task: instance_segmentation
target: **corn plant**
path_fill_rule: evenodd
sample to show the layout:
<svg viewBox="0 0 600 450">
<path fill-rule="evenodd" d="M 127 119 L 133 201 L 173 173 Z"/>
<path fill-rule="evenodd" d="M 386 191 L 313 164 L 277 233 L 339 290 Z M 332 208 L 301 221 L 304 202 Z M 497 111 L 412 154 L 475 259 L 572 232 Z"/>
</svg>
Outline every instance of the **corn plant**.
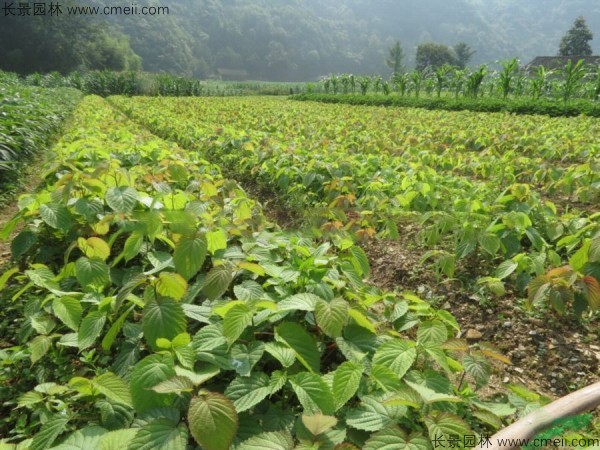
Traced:
<svg viewBox="0 0 600 450">
<path fill-rule="evenodd" d="M 474 98 L 477 98 L 483 81 L 487 73 L 487 69 L 485 65 L 481 65 L 476 71 L 471 72 L 468 76 L 466 80 L 466 88 L 468 95 Z"/>
<path fill-rule="evenodd" d="M 566 103 L 575 95 L 582 84 L 582 82 L 586 74 L 586 69 L 584 64 L 584 60 L 580 60 L 574 64 L 572 60 L 569 60 L 562 72 L 563 76 L 562 93 L 562 100 Z"/>
<path fill-rule="evenodd" d="M 508 61 L 504 61 L 501 63 L 502 69 L 499 73 L 499 79 L 500 89 L 502 94 L 502 98 L 506 100 L 509 94 L 511 93 L 516 73 L 518 69 L 518 59 L 514 58 L 514 59 Z"/>
</svg>

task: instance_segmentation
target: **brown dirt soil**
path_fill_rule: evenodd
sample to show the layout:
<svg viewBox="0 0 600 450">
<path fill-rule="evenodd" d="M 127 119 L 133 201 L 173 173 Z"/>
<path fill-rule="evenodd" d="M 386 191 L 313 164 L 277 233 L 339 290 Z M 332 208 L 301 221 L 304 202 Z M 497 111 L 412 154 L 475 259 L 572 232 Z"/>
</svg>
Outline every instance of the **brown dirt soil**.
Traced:
<svg viewBox="0 0 600 450">
<path fill-rule="evenodd" d="M 463 336 L 470 333 L 493 345 L 512 360 L 512 365 L 494 364 L 495 370 L 485 394 L 505 391 L 503 384 L 521 384 L 551 398 L 560 396 L 600 380 L 600 327 L 596 325 L 583 325 L 574 319 L 553 317 L 549 311 L 543 318 L 535 318 L 518 305 L 518 299 L 510 293 L 503 298 L 493 300 L 481 306 L 479 298 L 464 291 L 458 282 L 439 282 L 434 272 L 419 262 L 420 252 L 415 249 L 414 233 L 409 230 L 400 241 L 373 241 L 364 246 L 370 260 L 372 274 L 370 281 L 379 287 L 391 290 L 411 290 L 422 298 L 431 300 L 454 315 L 460 324 Z"/>
</svg>

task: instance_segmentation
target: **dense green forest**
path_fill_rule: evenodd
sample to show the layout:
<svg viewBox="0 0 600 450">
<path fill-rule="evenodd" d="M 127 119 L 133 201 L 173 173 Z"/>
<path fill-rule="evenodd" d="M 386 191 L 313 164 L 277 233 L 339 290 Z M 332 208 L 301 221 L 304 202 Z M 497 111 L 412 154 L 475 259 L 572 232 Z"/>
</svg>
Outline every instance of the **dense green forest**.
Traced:
<svg viewBox="0 0 600 450">
<path fill-rule="evenodd" d="M 156 0 L 138 0 L 136 4 L 169 6 L 169 14 L 157 16 L 129 15 L 96 16 L 66 15 L 65 7 L 60 17 L 22 17 L 9 15 L 0 18 L 0 69 L 23 73 L 54 70 L 65 72 L 80 68 L 130 69 L 139 67 L 152 72 L 168 72 L 197 77 L 210 77 L 220 68 L 242 70 L 248 79 L 291 80 L 310 80 L 329 73 L 343 72 L 360 73 L 390 73 L 384 61 L 389 47 L 399 39 L 405 51 L 405 65 L 413 66 L 416 45 L 426 42 L 436 42 L 452 46 L 464 40 L 475 52 L 471 63 L 475 65 L 518 56 L 525 63 L 537 55 L 556 55 L 561 37 L 577 16 L 583 15 L 592 31 L 600 29 L 600 4 L 591 0 L 532 0 L 524 3 L 514 0 L 434 0 L 419 1 L 365 0 L 275 0 L 174 0 L 162 3 Z M 78 5 L 130 5 L 112 1 L 80 0 Z M 598 41 L 592 43 L 593 50 L 598 53 Z M 538 15 L 543 6 L 544 15 Z M 67 0 L 62 5 L 75 2 Z"/>
</svg>

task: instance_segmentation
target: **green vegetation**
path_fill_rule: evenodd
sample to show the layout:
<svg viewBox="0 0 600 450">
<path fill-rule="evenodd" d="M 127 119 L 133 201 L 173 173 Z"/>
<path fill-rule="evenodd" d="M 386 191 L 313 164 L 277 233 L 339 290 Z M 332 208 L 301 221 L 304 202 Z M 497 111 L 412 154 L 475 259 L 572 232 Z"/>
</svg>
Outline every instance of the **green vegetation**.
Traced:
<svg viewBox="0 0 600 450">
<path fill-rule="evenodd" d="M 52 139 L 61 128 L 63 122 L 73 109 L 81 97 L 81 93 L 73 89 L 64 88 L 50 89 L 44 89 L 22 86 L 17 78 L 0 72 L 0 194 L 13 189 L 18 181 L 22 165 L 29 162 L 39 151 L 46 148 Z"/>
<path fill-rule="evenodd" d="M 450 278 L 461 277 L 464 262 L 476 259 L 480 286 L 491 295 L 505 295 L 505 283 L 524 294 L 530 280 L 571 259 L 579 248 L 587 255 L 592 239 L 597 239 L 600 222 L 594 207 L 600 199 L 597 132 L 598 122 L 594 118 L 554 119 L 537 116 L 515 118 L 505 114 L 450 113 L 419 110 L 398 110 L 298 103 L 292 106 L 279 100 L 251 99 L 246 100 L 176 99 L 171 100 L 111 98 L 112 103 L 165 138 L 172 139 L 243 176 L 250 177 L 285 196 L 292 208 L 307 211 L 311 227 L 324 237 L 342 229 L 364 240 L 375 235 L 399 238 L 398 224 L 412 217 L 422 225 L 421 240 L 427 250 L 422 259 L 431 261 L 439 274 Z M 578 297 L 577 312 L 599 307 L 598 292 Z M 577 257 L 577 270 L 596 272 L 597 256 Z M 580 211 L 556 206 L 573 201 L 582 206 Z M 465 283 L 474 278 L 472 271 L 466 271 Z M 225 126 L 221 118 L 229 117 Z"/>
<path fill-rule="evenodd" d="M 384 445 L 400 447 L 409 439 L 418 449 L 429 449 L 433 439 L 482 434 L 500 426 L 503 418 L 517 411 L 513 405 L 479 400 L 475 391 L 488 381 L 491 359 L 507 360 L 484 343 L 470 344 L 454 337 L 459 325 L 449 313 L 437 310 L 413 294 L 384 292 L 361 281 L 371 271 L 365 253 L 347 237 L 316 241 L 300 233 L 284 233 L 269 227 L 258 205 L 200 155 L 157 138 L 133 124 L 98 97 L 87 97 L 80 105 L 67 132 L 53 149 L 54 157 L 42 190 L 20 197 L 20 211 L 1 232 L 5 239 L 15 227 L 23 227 L 12 243 L 13 264 L 0 279 L 4 309 L 0 380 L 1 435 L 27 449 L 144 449 L 157 444 L 183 450 L 194 441 L 206 450 L 263 448 L 267 441 L 283 449 L 314 446 L 377 449 Z M 120 98 L 115 103 L 141 106 L 157 117 L 166 104 Z"/>
<path fill-rule="evenodd" d="M 49 88 L 62 87 L 70 87 L 75 88 L 85 93 L 106 97 L 112 95 L 178 96 L 231 96 L 254 95 L 287 95 L 302 92 L 306 89 L 305 83 L 266 82 L 256 81 L 232 82 L 213 80 L 200 80 L 166 74 L 154 74 L 139 72 L 90 71 L 86 72 L 75 72 L 64 76 L 57 72 L 46 74 L 32 74 L 22 79 L 22 84 Z"/>
</svg>

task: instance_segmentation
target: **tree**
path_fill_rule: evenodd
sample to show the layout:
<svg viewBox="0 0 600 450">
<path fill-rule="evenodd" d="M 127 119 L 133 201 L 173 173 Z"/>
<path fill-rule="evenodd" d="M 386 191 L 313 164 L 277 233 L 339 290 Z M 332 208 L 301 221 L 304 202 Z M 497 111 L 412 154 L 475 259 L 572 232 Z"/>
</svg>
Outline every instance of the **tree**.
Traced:
<svg viewBox="0 0 600 450">
<path fill-rule="evenodd" d="M 402 61 L 404 57 L 404 52 L 402 46 L 398 40 L 389 50 L 389 56 L 386 60 L 386 64 L 391 68 L 394 74 L 403 72 L 403 66 Z"/>
<path fill-rule="evenodd" d="M 457 66 L 462 69 L 466 67 L 469 62 L 476 51 L 471 49 L 469 45 L 464 42 L 458 42 L 453 48 L 457 61 Z"/>
<path fill-rule="evenodd" d="M 457 58 L 453 51 L 447 45 L 432 43 L 426 43 L 418 46 L 416 54 L 416 67 L 418 70 L 422 70 L 428 67 L 435 68 L 442 66 L 445 64 L 453 66 L 457 66 Z"/>
<path fill-rule="evenodd" d="M 584 18 L 580 15 L 575 21 L 573 25 L 561 40 L 559 50 L 559 56 L 588 56 L 592 55 L 592 50 L 589 43 L 593 38 L 593 34 L 588 28 Z"/>
</svg>

